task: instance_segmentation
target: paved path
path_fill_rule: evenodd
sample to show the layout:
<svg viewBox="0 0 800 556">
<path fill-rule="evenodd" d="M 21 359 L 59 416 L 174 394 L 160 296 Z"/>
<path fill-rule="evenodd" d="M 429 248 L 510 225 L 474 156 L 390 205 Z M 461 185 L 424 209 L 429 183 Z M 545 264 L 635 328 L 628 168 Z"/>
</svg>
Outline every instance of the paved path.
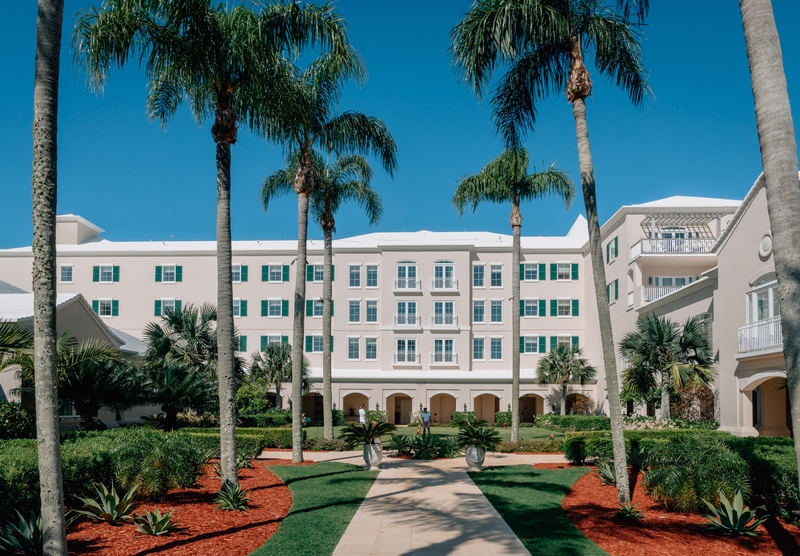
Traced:
<svg viewBox="0 0 800 556">
<path fill-rule="evenodd" d="M 475 555 L 492 556 L 530 554 L 468 476 L 464 458 L 431 461 L 399 460 L 384 458 L 379 475 L 347 529 L 334 552 L 334 556 L 357 554 L 362 555 L 405 556 Z M 526 464 L 538 462 L 558 463 L 567 461 L 559 454 L 527 455 L 505 454 L 488 454 L 484 466 Z M 304 458 L 317 461 L 337 461 L 364 465 L 361 451 L 353 452 L 304 452 Z M 291 458 L 291 453 L 266 451 L 261 454 L 261 458 Z"/>
</svg>

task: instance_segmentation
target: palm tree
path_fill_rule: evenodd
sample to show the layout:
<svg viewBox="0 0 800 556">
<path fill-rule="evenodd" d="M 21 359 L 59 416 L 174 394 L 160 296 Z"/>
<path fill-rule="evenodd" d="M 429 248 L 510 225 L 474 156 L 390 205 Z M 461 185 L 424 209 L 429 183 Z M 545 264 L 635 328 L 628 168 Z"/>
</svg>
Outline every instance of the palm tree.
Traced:
<svg viewBox="0 0 800 556">
<path fill-rule="evenodd" d="M 34 338 L 32 333 L 28 330 L 21 327 L 15 322 L 0 320 L 0 363 L 2 363 L 6 357 L 28 352 L 33 348 Z"/>
<path fill-rule="evenodd" d="M 194 367 L 213 376 L 216 372 L 218 356 L 217 351 L 217 333 L 215 327 L 217 319 L 217 311 L 214 305 L 206 303 L 198 307 L 188 303 L 162 316 L 159 322 L 148 323 L 144 330 L 144 338 L 147 348 L 145 359 L 151 361 L 167 360 L 180 362 L 188 366 Z"/>
<path fill-rule="evenodd" d="M 215 383 L 209 375 L 199 368 L 178 360 L 161 359 L 157 360 L 146 361 L 142 366 L 139 373 L 140 397 L 144 401 L 158 405 L 165 414 L 164 423 L 165 430 L 175 430 L 177 423 L 177 416 L 180 412 L 191 410 L 201 413 L 205 411 L 214 403 L 217 396 Z"/>
<path fill-rule="evenodd" d="M 507 70 L 494 89 L 491 101 L 495 126 L 509 147 L 519 146 L 527 130 L 533 128 L 539 103 L 551 94 L 565 91 L 575 118 L 580 174 L 589 232 L 589 240 L 612 431 L 619 503 L 629 503 L 630 495 L 625 464 L 626 460 L 615 353 L 609 308 L 605 300 L 606 281 L 597 208 L 597 199 L 586 115 L 585 99 L 591 94 L 592 83 L 583 58 L 593 50 L 597 72 L 612 79 L 627 92 L 632 103 L 637 106 L 651 93 L 641 59 L 639 27 L 648 11 L 649 0 L 616 0 L 616 11 L 608 7 L 606 0 L 477 0 L 470 11 L 451 33 L 454 61 L 464 80 L 480 98 L 486 93 L 496 65 L 505 65 Z"/>
<path fill-rule="evenodd" d="M 626 334 L 620 342 L 620 353 L 628 363 L 628 367 L 623 371 L 623 388 L 630 393 L 645 395 L 656 387 L 660 378 L 661 394 L 661 407 L 660 420 L 670 419 L 670 391 L 679 390 L 689 383 L 708 385 L 712 383 L 717 374 L 713 369 L 713 357 L 710 353 L 704 323 L 697 316 L 689 318 L 682 326 L 666 317 L 648 313 L 637 320 L 636 330 Z"/>
<path fill-rule="evenodd" d="M 293 354 L 291 344 L 280 344 L 268 344 L 262 353 L 256 352 L 251 356 L 250 373 L 251 380 L 261 378 L 268 384 L 274 384 L 276 389 L 276 408 L 282 409 L 281 390 L 282 382 L 291 381 L 293 376 L 292 371 Z M 301 372 L 301 396 L 309 392 L 311 388 L 311 384 L 308 374 L 308 360 L 303 356 Z"/>
<path fill-rule="evenodd" d="M 574 345 L 559 344 L 539 360 L 537 371 L 537 380 L 539 384 L 561 384 L 561 400 L 560 411 L 561 415 L 566 415 L 566 406 L 568 383 L 579 383 L 582 387 L 589 381 L 594 380 L 597 374 L 597 369 L 584 358 L 582 349 Z"/>
<path fill-rule="evenodd" d="M 566 173 L 551 165 L 543 172 L 527 174 L 529 156 L 526 148 L 520 147 L 505 150 L 493 161 L 486 165 L 479 174 L 462 178 L 453 197 L 453 204 L 461 216 L 468 205 L 474 212 L 481 201 L 500 203 L 511 202 L 512 208 L 510 220 L 513 240 L 512 251 L 512 296 L 513 300 L 512 321 L 512 422 L 511 439 L 515 442 L 519 440 L 519 396 L 520 364 L 519 345 L 520 315 L 516 308 L 520 306 L 520 278 L 519 273 L 521 253 L 521 236 L 522 218 L 519 205 L 523 201 L 531 201 L 549 195 L 558 195 L 563 199 L 568 209 L 574 196 L 574 185 Z"/>
<path fill-rule="evenodd" d="M 311 63 L 304 71 L 299 73 L 285 92 L 284 101 L 287 108 L 278 119 L 263 122 L 262 130 L 266 138 L 281 144 L 297 158 L 297 168 L 292 183 L 298 198 L 298 241 L 293 328 L 293 393 L 300 390 L 300 375 L 304 330 L 304 308 L 305 304 L 308 212 L 309 202 L 319 177 L 315 175 L 313 159 L 315 147 L 326 153 L 374 155 L 379 158 L 386 172 L 392 177 L 397 167 L 395 142 L 383 122 L 376 118 L 350 111 L 335 115 L 343 84 L 346 79 L 362 80 L 365 71 L 360 57 L 352 50 L 346 66 L 332 54 L 325 54 Z M 293 404 L 293 463 L 302 462 L 302 430 L 300 424 L 302 408 Z M 274 197 L 285 192 L 285 188 L 274 186 L 275 178 L 283 183 L 287 178 L 279 173 L 265 179 L 260 196 L 265 212 Z M 330 312 L 330 300 L 323 299 L 323 314 Z M 322 278 L 329 280 L 330 271 L 326 269 Z"/>
<path fill-rule="evenodd" d="M 798 183 L 798 156 L 781 48 L 770 0 L 739 0 L 755 104 L 755 109 L 771 230 L 774 240 L 774 256 L 781 310 L 781 321 L 790 410 L 794 430 L 800 430 L 800 324 L 800 308 L 797 301 L 800 296 L 800 283 L 797 279 L 796 262 L 799 258 L 797 251 L 800 246 L 800 223 L 797 218 L 800 208 L 800 187 Z M 795 434 L 795 447 L 798 468 L 800 468 L 800 437 Z"/>
<path fill-rule="evenodd" d="M 235 347 L 231 267 L 230 203 L 231 168 L 231 145 L 236 144 L 239 121 L 255 126 L 257 121 L 266 121 L 282 109 L 280 89 L 287 66 L 284 54 L 296 55 L 307 44 L 327 45 L 337 60 L 350 51 L 343 22 L 333 13 L 333 7 L 279 3 L 260 6 L 258 13 L 245 6 L 211 5 L 210 0 L 189 0 L 178 2 L 163 0 L 106 0 L 101 9 L 91 8 L 78 15 L 73 42 L 74 50 L 85 66 L 94 86 L 102 87 L 111 64 L 124 65 L 131 56 L 144 63 L 150 82 L 147 105 L 150 118 L 160 120 L 164 126 L 186 97 L 198 123 L 213 116 L 211 134 L 216 146 L 217 180 L 217 301 L 218 365 L 222 485 L 238 485 L 236 464 Z"/>
</svg>

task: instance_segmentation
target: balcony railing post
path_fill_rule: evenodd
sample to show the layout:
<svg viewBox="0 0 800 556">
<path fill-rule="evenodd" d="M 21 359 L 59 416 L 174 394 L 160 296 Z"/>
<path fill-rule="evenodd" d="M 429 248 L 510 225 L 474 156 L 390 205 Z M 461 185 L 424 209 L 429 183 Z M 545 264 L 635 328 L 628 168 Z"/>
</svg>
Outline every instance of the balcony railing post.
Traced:
<svg viewBox="0 0 800 556">
<path fill-rule="evenodd" d="M 740 326 L 738 332 L 739 354 L 782 348 L 782 334 L 781 317 L 777 316 Z"/>
</svg>

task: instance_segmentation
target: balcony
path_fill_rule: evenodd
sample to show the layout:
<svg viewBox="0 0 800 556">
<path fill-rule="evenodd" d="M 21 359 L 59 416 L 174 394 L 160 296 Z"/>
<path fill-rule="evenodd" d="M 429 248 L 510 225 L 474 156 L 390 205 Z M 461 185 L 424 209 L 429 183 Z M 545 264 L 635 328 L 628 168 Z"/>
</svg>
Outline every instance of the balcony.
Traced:
<svg viewBox="0 0 800 556">
<path fill-rule="evenodd" d="M 454 315 L 448 314 L 440 314 L 431 316 L 431 321 L 432 327 L 458 327 L 458 317 Z"/>
<path fill-rule="evenodd" d="M 655 301 L 680 289 L 685 286 L 643 286 L 643 296 L 642 298 L 644 303 Z M 629 305 L 631 303 L 629 298 Z"/>
<path fill-rule="evenodd" d="M 706 254 L 711 252 L 716 240 L 712 239 L 681 238 L 661 239 L 653 239 L 645 238 L 634 244 L 630 249 L 630 260 L 634 259 L 642 255 L 657 254 Z"/>
<path fill-rule="evenodd" d="M 431 282 L 431 292 L 453 292 L 458 290 L 458 280 L 451 278 L 434 278 Z"/>
<path fill-rule="evenodd" d="M 448 365 L 452 364 L 454 365 L 458 363 L 458 354 L 449 352 L 436 352 L 431 354 L 431 365 Z"/>
<path fill-rule="evenodd" d="M 400 315 L 396 315 L 394 319 L 394 326 L 420 326 L 421 324 L 419 316 L 415 315 L 406 315 L 402 314 Z"/>
<path fill-rule="evenodd" d="M 420 363 L 418 354 L 415 352 L 395 352 L 394 357 L 394 363 L 399 365 L 406 364 L 414 365 Z"/>
<path fill-rule="evenodd" d="M 777 316 L 738 327 L 738 334 L 739 354 L 751 354 L 771 350 L 779 350 L 783 348 L 781 320 L 781 316 Z"/>
<path fill-rule="evenodd" d="M 421 292 L 421 281 L 414 278 L 399 278 L 394 280 L 394 292 Z"/>
</svg>

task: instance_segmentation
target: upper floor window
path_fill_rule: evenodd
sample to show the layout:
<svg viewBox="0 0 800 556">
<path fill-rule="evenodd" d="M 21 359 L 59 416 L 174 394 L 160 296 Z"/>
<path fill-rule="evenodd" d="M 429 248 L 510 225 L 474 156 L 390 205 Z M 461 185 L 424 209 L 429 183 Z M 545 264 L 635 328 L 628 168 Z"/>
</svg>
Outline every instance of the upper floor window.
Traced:
<svg viewBox="0 0 800 556">
<path fill-rule="evenodd" d="M 540 279 L 539 274 L 539 265 L 535 263 L 525 263 L 523 266 L 522 280 L 527 281 L 535 281 Z"/>
<path fill-rule="evenodd" d="M 455 356 L 453 350 L 453 339 L 434 339 L 434 350 L 432 362 L 437 363 L 451 363 L 455 361 Z"/>
<path fill-rule="evenodd" d="M 324 265 L 314 265 L 313 268 L 314 269 L 313 274 L 313 282 L 322 282 L 324 279 Z"/>
<path fill-rule="evenodd" d="M 658 287 L 674 287 L 678 288 L 683 287 L 693 282 L 693 277 L 689 276 L 651 276 L 648 280 L 648 284 Z"/>
<path fill-rule="evenodd" d="M 481 323 L 485 322 L 485 302 L 482 300 L 478 301 L 473 301 L 473 323 Z"/>
<path fill-rule="evenodd" d="M 378 300 L 367 300 L 366 303 L 366 323 L 378 323 Z"/>
<path fill-rule="evenodd" d="M 473 265 L 473 287 L 479 288 L 485 287 L 485 265 Z"/>
<path fill-rule="evenodd" d="M 409 302 L 401 301 L 397 303 L 397 307 L 396 324 L 401 325 L 413 325 L 417 324 L 417 304 L 414 300 Z"/>
<path fill-rule="evenodd" d="M 771 273 L 758 281 L 754 286 L 754 290 L 747 295 L 748 313 L 748 322 L 751 323 L 775 317 L 780 316 L 780 307 L 777 289 L 777 282 L 775 273 Z"/>
<path fill-rule="evenodd" d="M 119 282 L 120 266 L 104 265 L 93 267 L 93 282 L 109 283 L 114 282 Z"/>
<path fill-rule="evenodd" d="M 691 232 L 687 232 L 685 228 L 677 226 L 673 226 L 671 227 L 661 228 L 657 234 L 661 239 L 682 239 L 691 238 L 692 236 Z"/>
<path fill-rule="evenodd" d="M 349 300 L 348 322 L 353 323 L 360 323 L 361 318 L 360 313 L 360 300 Z"/>
<path fill-rule="evenodd" d="M 417 266 L 415 262 L 405 261 L 400 261 L 397 266 L 397 274 L 396 289 L 418 289 L 417 278 Z"/>
<path fill-rule="evenodd" d="M 452 289 L 455 287 L 454 272 L 454 266 L 452 262 L 448 261 L 437 261 L 434 265 L 434 274 L 433 289 Z"/>
<path fill-rule="evenodd" d="M 490 338 L 490 360 L 502 360 L 502 338 Z"/>
<path fill-rule="evenodd" d="M 162 268 L 162 282 L 176 282 L 176 265 L 164 265 Z"/>
<path fill-rule="evenodd" d="M 360 338 L 348 338 L 348 360 L 358 360 L 360 357 L 360 352 L 359 348 L 360 342 Z"/>
<path fill-rule="evenodd" d="M 237 283 L 244 282 L 248 282 L 248 269 L 246 265 L 236 264 L 231 266 L 232 272 L 232 282 Z"/>
<path fill-rule="evenodd" d="M 365 360 L 377 360 L 377 338 L 371 337 L 373 338 L 365 338 Z"/>
<path fill-rule="evenodd" d="M 361 285 L 361 269 L 360 265 L 350 265 L 349 268 L 349 287 L 354 288 L 359 288 Z"/>
<path fill-rule="evenodd" d="M 267 277 L 269 282 L 277 282 L 288 281 L 288 267 L 287 265 L 286 279 L 284 280 L 283 265 L 269 265 L 267 268 Z"/>
<path fill-rule="evenodd" d="M 455 324 L 454 309 L 454 303 L 450 300 L 445 302 L 434 302 L 434 325 L 451 325 Z"/>
<path fill-rule="evenodd" d="M 502 301 L 498 300 L 492 300 L 491 303 L 491 323 L 503 323 L 502 308 Z"/>
<path fill-rule="evenodd" d="M 233 299 L 233 317 L 247 317 L 247 300 Z"/>
<path fill-rule="evenodd" d="M 60 265 L 60 283 L 73 283 L 73 265 Z"/>
<path fill-rule="evenodd" d="M 571 263 L 558 263 L 557 268 L 557 280 L 571 280 Z"/>
<path fill-rule="evenodd" d="M 502 265 L 491 265 L 490 270 L 490 287 L 502 287 Z"/>
<path fill-rule="evenodd" d="M 374 288 L 378 287 L 378 266 L 374 265 L 367 265 L 366 270 L 366 288 Z"/>
<path fill-rule="evenodd" d="M 606 263 L 610 263 L 616 259 L 618 255 L 618 237 L 614 237 L 613 239 L 609 241 L 606 245 Z"/>
<path fill-rule="evenodd" d="M 100 282 L 113 282 L 113 266 L 100 266 Z"/>
</svg>

